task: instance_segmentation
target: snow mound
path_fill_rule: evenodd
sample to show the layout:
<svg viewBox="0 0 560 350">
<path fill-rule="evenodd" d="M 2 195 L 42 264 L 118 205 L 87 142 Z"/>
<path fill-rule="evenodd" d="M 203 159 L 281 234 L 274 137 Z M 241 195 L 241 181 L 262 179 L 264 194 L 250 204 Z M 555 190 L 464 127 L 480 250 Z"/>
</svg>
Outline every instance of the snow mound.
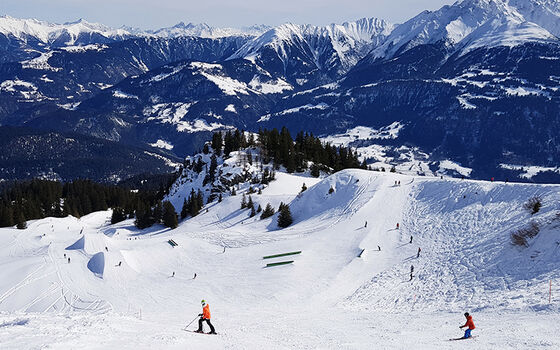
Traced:
<svg viewBox="0 0 560 350">
<path fill-rule="evenodd" d="M 291 203 L 290 209 L 296 222 L 304 221 L 316 218 L 335 218 L 339 221 L 355 213 L 359 208 L 367 202 L 370 198 L 364 195 L 367 185 L 371 183 L 371 178 L 364 180 L 360 170 L 343 170 L 333 175 L 318 183 L 301 194 Z M 333 192 L 329 193 L 332 188 Z"/>
<path fill-rule="evenodd" d="M 85 236 L 83 236 L 80 238 L 75 242 L 71 245 L 66 248 L 66 250 L 83 250 L 85 246 Z"/>
<path fill-rule="evenodd" d="M 105 267 L 105 256 L 103 252 L 98 252 L 90 258 L 87 264 L 88 269 L 98 277 L 103 279 L 103 275 Z"/>
</svg>

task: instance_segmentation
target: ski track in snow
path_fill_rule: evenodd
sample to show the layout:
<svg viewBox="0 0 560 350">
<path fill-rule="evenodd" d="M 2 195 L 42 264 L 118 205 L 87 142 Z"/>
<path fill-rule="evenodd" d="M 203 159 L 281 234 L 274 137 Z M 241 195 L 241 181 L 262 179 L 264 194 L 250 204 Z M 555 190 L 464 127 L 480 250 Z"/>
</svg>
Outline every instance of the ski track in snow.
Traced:
<svg viewBox="0 0 560 350">
<path fill-rule="evenodd" d="M 111 212 L 93 213 L 82 218 L 51 218 L 30 222 L 28 230 L 0 229 L 0 349 L 74 348 L 87 349 L 176 349 L 193 348 L 216 349 L 329 349 L 412 348 L 430 349 L 485 348 L 560 348 L 555 325 L 560 321 L 559 308 L 560 221 L 557 217 L 560 195 L 559 186 L 493 183 L 477 181 L 404 176 L 399 174 L 346 170 L 322 180 L 280 173 L 262 195 L 252 194 L 255 204 L 289 202 L 295 224 L 280 231 L 275 224 L 276 216 L 263 220 L 248 217 L 248 211 L 239 209 L 241 194 L 207 206 L 197 217 L 184 221 L 176 231 L 157 226 L 139 232 L 130 220 L 114 225 L 106 224 Z M 218 336 L 207 336 L 181 331 L 200 311 L 199 300 L 208 299 Z M 509 233 L 533 221 L 540 223 L 541 232 L 524 250 L 510 245 Z M 464 323 L 463 311 L 474 314 L 477 338 L 461 342 L 448 342 L 462 335 L 458 327 Z M 527 199 L 537 194 L 543 199 L 543 208 L 532 217 L 523 207 Z M 303 250 L 300 255 L 264 260 L 264 255 Z M 292 265 L 264 268 L 266 263 L 294 259 Z M 548 280 L 553 284 L 552 304 L 548 305 Z M 104 268 L 87 266 L 95 255 Z M 409 281 L 410 264 L 415 266 L 413 280 Z M 310 188 L 298 195 L 302 181 Z M 166 242 L 171 238 L 180 245 L 173 248 Z M 423 248 L 419 258 L 415 257 L 418 247 Z"/>
</svg>

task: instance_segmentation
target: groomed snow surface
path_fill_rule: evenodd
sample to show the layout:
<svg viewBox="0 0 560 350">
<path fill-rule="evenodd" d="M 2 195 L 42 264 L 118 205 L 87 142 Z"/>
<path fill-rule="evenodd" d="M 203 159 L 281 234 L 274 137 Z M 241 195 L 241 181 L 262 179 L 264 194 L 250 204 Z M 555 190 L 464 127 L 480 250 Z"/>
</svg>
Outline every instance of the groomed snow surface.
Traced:
<svg viewBox="0 0 560 350">
<path fill-rule="evenodd" d="M 30 222 L 27 230 L 0 229 L 0 349 L 371 349 L 512 349 L 560 348 L 557 328 L 560 321 L 560 221 L 558 217 L 560 186 L 501 183 L 410 176 L 348 169 L 321 180 L 282 173 L 260 195 L 252 194 L 254 205 L 289 201 L 295 224 L 285 229 L 278 229 L 275 216 L 268 219 L 249 218 L 249 211 L 240 209 L 241 193 L 210 205 L 197 217 L 185 221 L 174 231 L 158 226 L 142 231 L 135 229 L 131 220 L 110 226 L 110 212 L 97 212 L 78 219 L 72 217 L 60 219 L 51 218 Z M 209 301 L 217 337 L 186 332 L 181 329 L 201 312 L 200 299 Z M 540 225 L 540 234 L 523 249 L 510 244 L 510 233 L 534 221 Z M 464 311 L 472 312 L 476 326 L 474 340 L 448 341 L 461 336 Z M 542 198 L 543 208 L 532 216 L 522 207 L 526 200 L 536 195 Z M 262 256 L 302 250 L 301 255 L 265 260 Z M 265 268 L 266 263 L 293 260 L 294 264 Z M 310 188 L 298 195 L 303 182 Z M 552 299 L 549 305 L 549 282 L 552 287 Z M 179 245 L 173 248 L 167 241 L 171 239 Z M 188 329 L 196 330 L 196 320 Z M 415 268 L 410 282 L 411 265 Z"/>
</svg>

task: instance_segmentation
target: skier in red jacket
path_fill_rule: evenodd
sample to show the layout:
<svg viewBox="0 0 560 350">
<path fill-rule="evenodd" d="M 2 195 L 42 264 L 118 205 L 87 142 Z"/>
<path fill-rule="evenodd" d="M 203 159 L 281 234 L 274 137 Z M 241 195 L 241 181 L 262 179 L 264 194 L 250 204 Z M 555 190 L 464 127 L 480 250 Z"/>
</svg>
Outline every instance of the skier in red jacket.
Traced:
<svg viewBox="0 0 560 350">
<path fill-rule="evenodd" d="M 464 315 L 466 318 L 466 323 L 462 326 L 458 327 L 461 328 L 467 327 L 469 328 L 465 330 L 464 338 L 469 338 L 472 336 L 471 333 L 475 328 L 475 326 L 472 317 L 467 311 Z"/>
<path fill-rule="evenodd" d="M 203 322 L 207 323 L 211 330 L 208 334 L 216 334 L 215 330 L 210 320 L 211 318 L 209 307 L 209 306 L 204 299 L 203 301 L 202 299 L 201 304 L 203 308 L 203 313 L 198 315 L 200 316 L 199 323 L 199 327 L 197 331 L 195 332 L 199 333 L 203 333 Z"/>
</svg>

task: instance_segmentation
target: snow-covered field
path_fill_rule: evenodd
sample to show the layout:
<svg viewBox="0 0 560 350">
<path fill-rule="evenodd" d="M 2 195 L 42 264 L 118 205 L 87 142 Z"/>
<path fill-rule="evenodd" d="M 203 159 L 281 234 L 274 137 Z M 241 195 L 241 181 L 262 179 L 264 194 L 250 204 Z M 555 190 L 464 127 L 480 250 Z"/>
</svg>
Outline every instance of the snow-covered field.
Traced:
<svg viewBox="0 0 560 350">
<path fill-rule="evenodd" d="M 451 349 L 560 348 L 558 333 L 560 292 L 560 186 L 501 183 L 422 177 L 348 169 L 320 180 L 281 173 L 260 195 L 251 195 L 256 206 L 289 201 L 295 224 L 283 230 L 276 228 L 276 216 L 268 219 L 249 218 L 249 210 L 240 210 L 241 194 L 207 206 L 198 217 L 185 221 L 175 231 L 156 226 L 143 232 L 135 229 L 131 220 L 109 226 L 110 212 L 99 212 L 80 218 L 48 219 L 30 222 L 27 230 L 0 229 L 0 349 L 374 349 Z M 208 300 L 218 336 L 200 335 L 181 330 L 201 312 L 200 299 Z M 541 230 L 525 249 L 510 244 L 510 233 L 531 223 L 536 222 Z M 472 312 L 476 326 L 474 340 L 448 341 L 460 336 L 465 311 Z M 270 261 L 294 260 L 294 264 L 267 268 L 262 256 L 302 250 L 301 254 Z M 543 209 L 531 216 L 522 205 L 535 194 L 542 198 Z M 310 188 L 298 196 L 303 181 Z M 174 248 L 166 242 L 171 238 L 179 245 Z M 409 274 L 411 264 L 415 266 L 412 282 Z M 552 299 L 549 305 L 549 284 L 552 288 Z"/>
</svg>

